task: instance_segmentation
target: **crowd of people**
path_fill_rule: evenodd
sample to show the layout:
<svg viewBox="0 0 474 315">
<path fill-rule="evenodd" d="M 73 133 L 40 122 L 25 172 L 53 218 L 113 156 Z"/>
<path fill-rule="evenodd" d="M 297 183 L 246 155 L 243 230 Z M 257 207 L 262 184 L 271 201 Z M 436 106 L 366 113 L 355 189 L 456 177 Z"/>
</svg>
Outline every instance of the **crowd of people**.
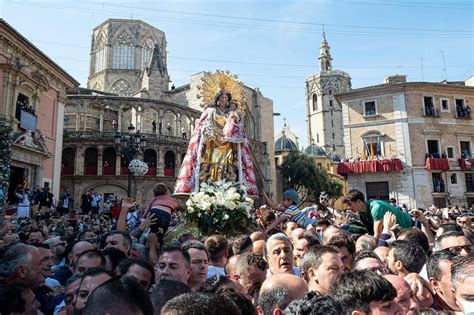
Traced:
<svg viewBox="0 0 474 315">
<path fill-rule="evenodd" d="M 62 194 L 57 206 L 50 205 L 29 216 L 6 215 L 0 223 L 0 314 L 164 314 L 168 315 L 217 314 L 449 314 L 474 312 L 474 263 L 471 212 L 461 208 L 408 209 L 397 205 L 396 201 L 366 200 L 362 192 L 352 189 L 342 199 L 348 209 L 338 210 L 329 207 L 327 195 L 322 195 L 318 205 L 303 208 L 295 190 L 284 191 L 282 203 L 275 203 L 264 193 L 265 206 L 255 210 L 254 223 L 248 233 L 234 236 L 218 235 L 203 236 L 185 232 L 176 234 L 182 223 L 180 205 L 171 195 L 164 184 L 157 184 L 154 190 L 155 198 L 143 209 L 128 198 L 105 202 L 93 191 L 84 192 L 76 212 L 69 191 Z"/>
</svg>

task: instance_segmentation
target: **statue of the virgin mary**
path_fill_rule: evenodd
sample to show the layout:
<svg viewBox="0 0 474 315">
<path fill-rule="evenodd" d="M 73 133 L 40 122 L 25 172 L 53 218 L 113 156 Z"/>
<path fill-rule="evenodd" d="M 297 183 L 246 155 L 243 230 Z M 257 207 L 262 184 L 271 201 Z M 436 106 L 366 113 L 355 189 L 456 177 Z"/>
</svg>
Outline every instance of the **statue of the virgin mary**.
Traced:
<svg viewBox="0 0 474 315">
<path fill-rule="evenodd" d="M 202 78 L 201 95 L 202 103 L 205 108 L 192 134 L 175 186 L 175 195 L 188 194 L 199 191 L 200 182 L 224 180 L 234 182 L 238 182 L 246 187 L 248 196 L 257 198 L 258 192 L 248 141 L 246 137 L 244 124 L 245 102 L 242 86 L 232 74 L 218 70 L 216 73 L 208 73 Z"/>
</svg>

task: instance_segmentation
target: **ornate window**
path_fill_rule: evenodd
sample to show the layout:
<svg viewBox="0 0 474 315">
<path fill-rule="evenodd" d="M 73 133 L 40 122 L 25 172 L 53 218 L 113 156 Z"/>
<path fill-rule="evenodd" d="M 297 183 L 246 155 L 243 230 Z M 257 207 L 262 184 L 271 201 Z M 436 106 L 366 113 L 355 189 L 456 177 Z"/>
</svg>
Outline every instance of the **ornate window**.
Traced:
<svg viewBox="0 0 474 315">
<path fill-rule="evenodd" d="M 149 60 L 153 52 L 154 47 L 156 42 L 153 38 L 147 38 L 144 43 L 142 50 L 141 67 L 141 69 L 144 69 L 148 63 Z"/>
<path fill-rule="evenodd" d="M 103 34 L 99 34 L 96 39 L 94 43 L 94 57 L 93 55 L 94 65 L 93 63 L 94 71 L 95 73 L 99 72 L 105 69 L 106 68 L 106 64 L 108 48 L 106 45 L 106 38 Z"/>
<path fill-rule="evenodd" d="M 130 96 L 132 95 L 132 91 L 130 85 L 126 80 L 122 79 L 120 79 L 114 83 L 111 89 L 111 92 L 119 95 L 120 96 Z"/>
<path fill-rule="evenodd" d="M 131 36 L 127 33 L 123 33 L 123 34 L 119 36 L 113 48 L 112 65 L 112 69 L 135 69 L 135 48 L 133 44 Z"/>
<path fill-rule="evenodd" d="M 106 64 L 108 48 L 107 46 L 102 46 L 104 47 L 99 48 L 99 50 L 95 52 L 95 63 L 94 72 L 96 73 L 101 71 L 105 69 L 106 68 Z"/>
</svg>

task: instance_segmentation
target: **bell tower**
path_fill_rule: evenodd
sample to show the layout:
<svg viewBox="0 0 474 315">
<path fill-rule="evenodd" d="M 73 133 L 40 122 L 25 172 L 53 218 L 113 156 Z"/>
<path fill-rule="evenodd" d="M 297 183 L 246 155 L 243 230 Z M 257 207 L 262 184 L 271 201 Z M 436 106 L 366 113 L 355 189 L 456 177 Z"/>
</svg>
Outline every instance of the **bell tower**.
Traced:
<svg viewBox="0 0 474 315">
<path fill-rule="evenodd" d="M 330 52 L 330 48 L 324 30 L 323 32 L 319 50 L 319 63 L 320 71 L 307 78 L 305 90 L 306 94 L 308 143 L 315 144 L 320 147 L 327 153 L 333 152 L 343 157 L 344 153 L 342 110 L 334 96 L 335 94 L 351 90 L 351 78 L 346 72 L 338 70 L 334 70 L 332 63 L 333 59 Z"/>
<path fill-rule="evenodd" d="M 325 36 L 325 32 L 323 32 L 323 38 L 320 45 L 320 54 L 319 58 L 320 62 L 320 71 L 328 71 L 332 70 L 332 58 L 330 52 L 330 46 L 329 46 Z"/>
</svg>

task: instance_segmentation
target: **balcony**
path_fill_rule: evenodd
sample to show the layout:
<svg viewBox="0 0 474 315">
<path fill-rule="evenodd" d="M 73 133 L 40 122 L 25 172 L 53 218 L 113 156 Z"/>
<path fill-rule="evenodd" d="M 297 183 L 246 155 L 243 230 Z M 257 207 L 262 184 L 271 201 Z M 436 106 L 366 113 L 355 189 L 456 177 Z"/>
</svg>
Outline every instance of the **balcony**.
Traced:
<svg viewBox="0 0 474 315">
<path fill-rule="evenodd" d="M 69 130 L 65 129 L 68 131 L 64 133 L 64 140 L 67 141 L 79 140 L 98 141 L 109 141 L 115 143 L 115 132 L 102 132 L 95 130 L 79 131 Z M 182 137 L 176 136 L 161 135 L 150 133 L 142 133 L 145 137 L 147 141 L 170 142 L 186 145 L 189 143 L 189 139 L 183 139 Z"/>
<path fill-rule="evenodd" d="M 146 172 L 145 176 L 156 176 L 157 171 L 156 168 L 149 167 L 147 173 Z"/>
<path fill-rule="evenodd" d="M 460 159 L 458 160 L 461 170 L 471 170 L 474 162 L 474 159 L 472 158 L 470 159 Z"/>
<path fill-rule="evenodd" d="M 445 185 L 444 180 L 433 179 L 433 193 L 446 193 L 446 189 Z"/>
<path fill-rule="evenodd" d="M 371 160 L 365 161 L 343 162 L 339 163 L 337 169 L 338 174 L 342 175 L 346 175 L 352 173 L 366 173 L 389 172 L 397 172 L 403 170 L 403 164 L 400 159 L 386 159 L 382 160 Z"/>
<path fill-rule="evenodd" d="M 423 116 L 426 117 L 439 117 L 439 114 L 437 110 L 433 107 L 425 107 L 422 112 Z"/>
<path fill-rule="evenodd" d="M 170 177 L 174 177 L 175 175 L 175 169 L 173 168 L 165 168 L 164 171 L 164 175 Z"/>
<path fill-rule="evenodd" d="M 126 167 L 121 167 L 121 173 L 119 174 L 124 175 L 128 175 L 128 167 L 124 166 Z"/>
<path fill-rule="evenodd" d="M 89 175 L 94 176 L 92 175 L 97 175 L 97 166 L 93 166 L 87 167 L 88 166 L 84 167 L 84 175 Z"/>
<path fill-rule="evenodd" d="M 103 175 L 111 176 L 115 175 L 116 171 L 114 166 L 103 166 Z"/>
<path fill-rule="evenodd" d="M 449 170 L 449 162 L 447 158 L 441 158 L 427 157 L 425 163 L 425 168 L 428 170 L 440 170 L 442 171 Z"/>
<path fill-rule="evenodd" d="M 465 107 L 457 106 L 456 111 L 456 115 L 455 117 L 459 119 L 465 119 L 470 120 L 471 118 L 471 111 L 470 107 Z"/>
<path fill-rule="evenodd" d="M 74 166 L 63 166 L 61 171 L 61 175 L 66 176 L 70 175 L 74 175 Z"/>
</svg>

